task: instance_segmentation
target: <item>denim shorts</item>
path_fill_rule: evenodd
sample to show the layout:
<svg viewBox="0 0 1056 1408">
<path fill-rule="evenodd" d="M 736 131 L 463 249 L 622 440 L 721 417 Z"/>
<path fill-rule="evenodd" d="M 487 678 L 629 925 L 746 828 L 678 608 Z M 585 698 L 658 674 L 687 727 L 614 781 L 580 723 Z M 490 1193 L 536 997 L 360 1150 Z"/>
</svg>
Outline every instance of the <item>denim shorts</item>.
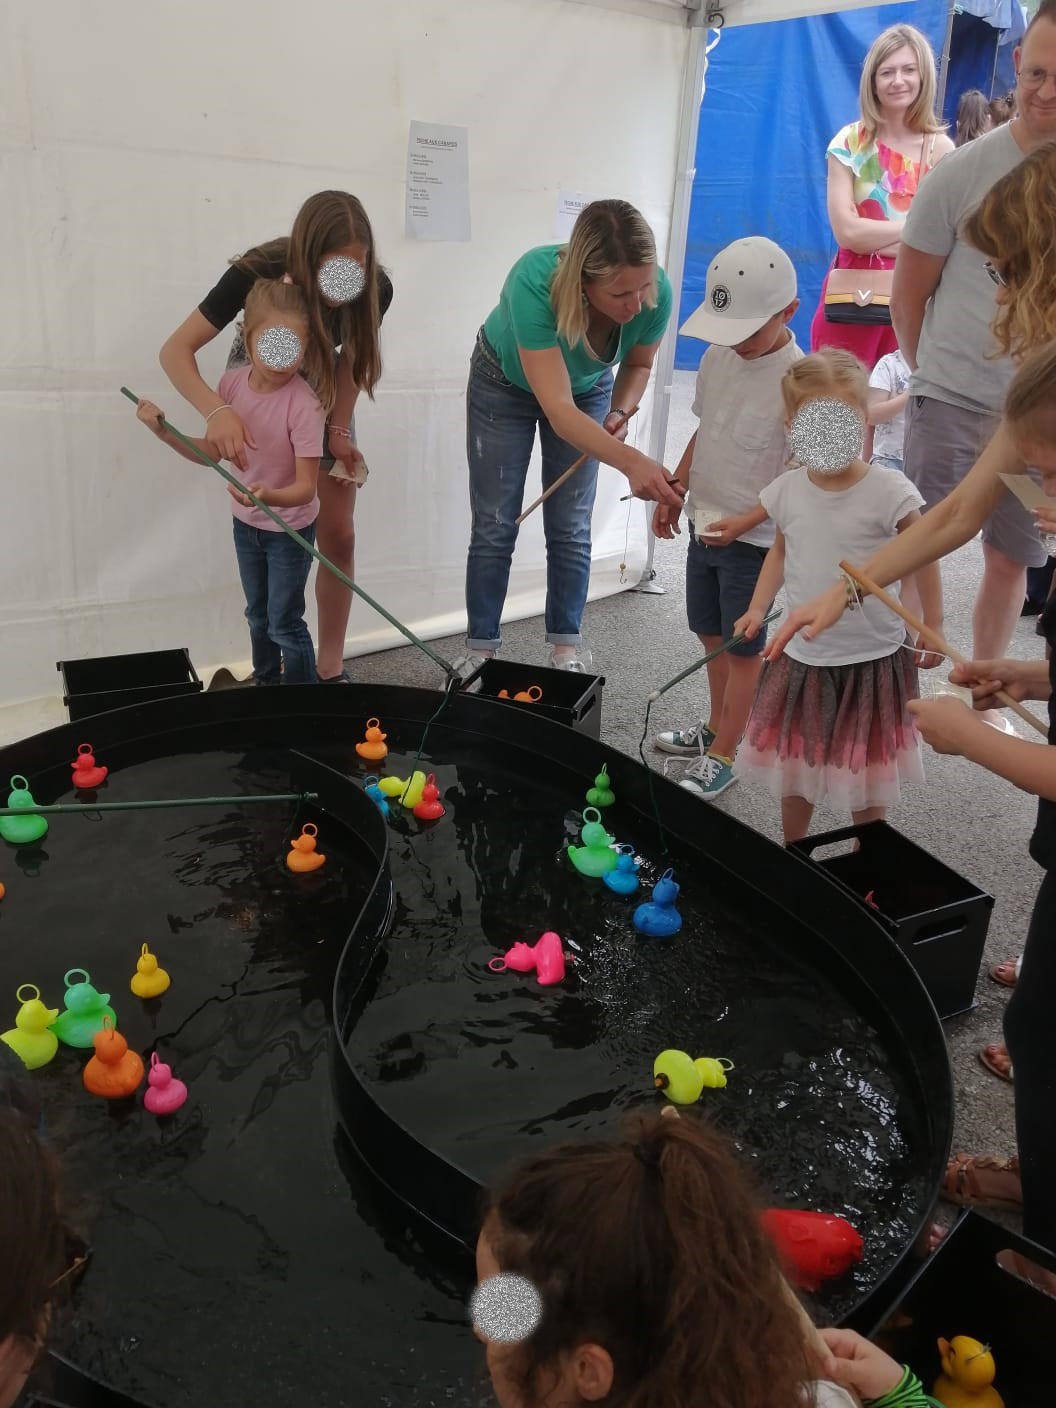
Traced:
<svg viewBox="0 0 1056 1408">
<path fill-rule="evenodd" d="M 737 540 L 725 547 L 703 544 L 694 536 L 689 541 L 686 574 L 686 603 L 689 628 L 698 635 L 718 637 L 725 641 L 732 636 L 734 624 L 749 608 L 767 552 L 765 548 Z M 743 656 L 754 656 L 764 648 L 768 631 L 764 626 L 753 640 L 743 642 L 731 649 L 731 653 Z"/>
</svg>

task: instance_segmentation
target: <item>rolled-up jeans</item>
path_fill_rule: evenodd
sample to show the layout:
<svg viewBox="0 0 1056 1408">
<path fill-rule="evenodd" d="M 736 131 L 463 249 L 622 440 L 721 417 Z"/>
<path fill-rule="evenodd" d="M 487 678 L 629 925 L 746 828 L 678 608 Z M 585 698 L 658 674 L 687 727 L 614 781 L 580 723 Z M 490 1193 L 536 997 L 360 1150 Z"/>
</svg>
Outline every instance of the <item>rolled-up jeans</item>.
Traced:
<svg viewBox="0 0 1056 1408">
<path fill-rule="evenodd" d="M 466 581 L 469 651 L 496 651 L 501 643 L 500 624 L 518 530 L 515 520 L 522 508 L 527 474 L 538 426 L 542 455 L 542 485 L 547 489 L 579 456 L 579 451 L 556 434 L 534 395 L 510 383 L 481 335 L 472 355 L 467 393 L 467 439 L 472 527 Z M 542 507 L 547 556 L 546 639 L 551 645 L 578 645 L 589 582 L 591 555 L 591 521 L 599 461 L 589 458 Z M 576 407 L 601 424 L 610 409 L 613 380 L 607 369 L 593 388 L 574 398 Z"/>
</svg>

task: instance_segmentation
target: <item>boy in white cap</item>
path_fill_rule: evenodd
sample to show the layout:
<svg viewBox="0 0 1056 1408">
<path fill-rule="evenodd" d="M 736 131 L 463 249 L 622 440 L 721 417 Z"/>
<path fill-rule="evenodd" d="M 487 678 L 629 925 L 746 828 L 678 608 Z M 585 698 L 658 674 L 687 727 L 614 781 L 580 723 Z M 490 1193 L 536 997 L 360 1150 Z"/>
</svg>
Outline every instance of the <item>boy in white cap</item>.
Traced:
<svg viewBox="0 0 1056 1408">
<path fill-rule="evenodd" d="M 675 477 L 688 489 L 685 504 L 690 524 L 686 577 L 687 621 L 708 652 L 730 638 L 735 621 L 748 609 L 764 559 L 774 540 L 774 527 L 759 502 L 760 492 L 787 467 L 781 380 L 790 365 L 803 356 L 788 325 L 799 305 L 796 272 L 788 256 L 772 240 L 756 236 L 735 241 L 714 258 L 707 273 L 705 300 L 679 331 L 710 343 L 698 370 L 693 411 L 700 421 L 679 462 Z M 747 722 L 761 665 L 765 628 L 752 640 L 740 643 L 708 665 L 710 716 L 687 728 L 664 731 L 655 736 L 656 746 L 667 753 L 695 756 L 680 784 L 708 800 L 719 795 L 733 783 L 732 761 Z M 679 511 L 658 505 L 653 518 L 653 533 L 667 540 L 679 532 Z"/>
</svg>

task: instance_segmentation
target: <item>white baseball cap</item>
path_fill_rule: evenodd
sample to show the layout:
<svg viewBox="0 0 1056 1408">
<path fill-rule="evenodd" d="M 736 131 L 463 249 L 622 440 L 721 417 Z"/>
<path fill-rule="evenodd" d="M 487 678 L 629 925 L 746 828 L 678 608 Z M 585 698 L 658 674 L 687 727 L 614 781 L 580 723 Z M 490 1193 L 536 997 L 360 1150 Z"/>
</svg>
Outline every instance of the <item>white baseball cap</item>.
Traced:
<svg viewBox="0 0 1056 1408">
<path fill-rule="evenodd" d="M 718 253 L 708 267 L 705 300 L 680 328 L 682 334 L 722 346 L 736 346 L 757 332 L 766 322 L 793 302 L 797 296 L 797 279 L 795 269 L 787 254 L 767 237 L 753 236 L 736 241 Z"/>
</svg>

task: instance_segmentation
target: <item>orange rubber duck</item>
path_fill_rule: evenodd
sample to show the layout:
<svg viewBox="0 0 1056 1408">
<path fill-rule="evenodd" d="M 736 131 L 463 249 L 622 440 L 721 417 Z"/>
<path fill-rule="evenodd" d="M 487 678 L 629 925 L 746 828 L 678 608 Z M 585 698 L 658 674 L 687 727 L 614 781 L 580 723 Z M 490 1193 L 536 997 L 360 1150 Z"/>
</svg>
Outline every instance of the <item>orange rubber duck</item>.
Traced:
<svg viewBox="0 0 1056 1408">
<path fill-rule="evenodd" d="M 387 757 L 388 749 L 385 740 L 388 735 L 381 731 L 379 719 L 375 717 L 367 720 L 365 740 L 355 745 L 357 754 L 366 760 L 379 761 Z"/>
<path fill-rule="evenodd" d="M 119 1099 L 132 1095 L 144 1078 L 144 1063 L 136 1052 L 129 1050 L 127 1041 L 114 1027 L 108 1016 L 103 1019 L 103 1029 L 93 1037 L 95 1053 L 83 1069 L 83 1083 L 88 1092 L 107 1099 Z"/>
<path fill-rule="evenodd" d="M 291 848 L 286 858 L 288 868 L 295 873 L 310 873 L 324 866 L 326 856 L 316 851 L 318 828 L 310 823 L 303 826 L 301 835 L 290 840 Z"/>
</svg>

